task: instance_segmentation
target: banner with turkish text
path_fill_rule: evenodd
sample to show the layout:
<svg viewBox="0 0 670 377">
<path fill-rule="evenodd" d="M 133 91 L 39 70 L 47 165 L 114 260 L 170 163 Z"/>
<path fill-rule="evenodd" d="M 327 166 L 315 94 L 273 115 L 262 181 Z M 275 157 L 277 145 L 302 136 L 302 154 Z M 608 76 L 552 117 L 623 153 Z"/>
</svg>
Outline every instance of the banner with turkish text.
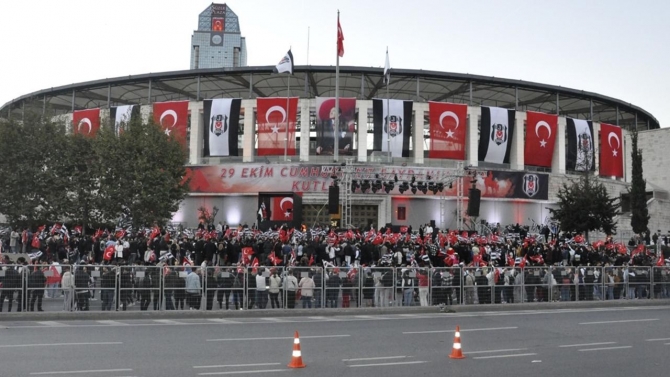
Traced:
<svg viewBox="0 0 670 377">
<path fill-rule="evenodd" d="M 185 149 L 187 146 L 188 110 L 189 101 L 172 101 L 168 102 L 159 102 L 153 104 L 153 118 L 155 123 L 160 125 L 167 136 L 175 138 Z"/>
<path fill-rule="evenodd" d="M 296 153 L 296 138 L 295 131 L 297 119 L 298 97 L 292 97 L 287 102 L 287 98 L 257 98 L 257 122 L 258 126 L 257 133 L 258 139 L 257 156 L 263 156 L 269 155 L 278 156 L 283 155 L 294 156 Z"/>
<path fill-rule="evenodd" d="M 465 146 L 467 125 L 467 105 L 438 102 L 429 102 L 430 139 L 431 137 L 429 158 L 438 158 L 462 160 L 466 158 Z"/>
<path fill-rule="evenodd" d="M 600 164 L 599 171 L 601 176 L 610 176 L 619 178 L 623 178 L 623 143 L 622 128 L 613 125 L 602 123 L 600 126 Z"/>
<path fill-rule="evenodd" d="M 527 114 L 525 147 L 524 160 L 525 165 L 544 167 L 551 167 L 558 127 L 557 123 L 558 119 L 557 115 L 528 111 Z"/>
<path fill-rule="evenodd" d="M 95 136 L 100 127 L 100 111 L 99 107 L 94 109 L 91 109 L 75 111 L 73 113 L 73 134 L 79 134 L 92 137 L 96 137 Z"/>
</svg>

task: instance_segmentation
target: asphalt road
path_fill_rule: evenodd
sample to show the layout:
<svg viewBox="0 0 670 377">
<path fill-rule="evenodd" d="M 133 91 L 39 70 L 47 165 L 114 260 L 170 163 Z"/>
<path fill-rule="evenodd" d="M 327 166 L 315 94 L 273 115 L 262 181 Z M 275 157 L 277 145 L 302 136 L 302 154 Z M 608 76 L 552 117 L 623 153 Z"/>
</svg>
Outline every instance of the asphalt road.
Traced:
<svg viewBox="0 0 670 377">
<path fill-rule="evenodd" d="M 568 376 L 572 375 L 617 377 L 666 375 L 670 363 L 670 306 L 651 306 L 638 308 L 554 309 L 443 314 L 439 313 L 385 314 L 337 316 L 189 318 L 179 319 L 141 319 L 54 321 L 3 321 L 0 325 L 0 376 L 145 376 L 281 375 L 322 376 L 402 376 L 443 375 Z M 295 330 L 300 332 L 304 369 L 288 369 Z M 460 326 L 464 360 L 450 360 L 456 326 Z"/>
</svg>

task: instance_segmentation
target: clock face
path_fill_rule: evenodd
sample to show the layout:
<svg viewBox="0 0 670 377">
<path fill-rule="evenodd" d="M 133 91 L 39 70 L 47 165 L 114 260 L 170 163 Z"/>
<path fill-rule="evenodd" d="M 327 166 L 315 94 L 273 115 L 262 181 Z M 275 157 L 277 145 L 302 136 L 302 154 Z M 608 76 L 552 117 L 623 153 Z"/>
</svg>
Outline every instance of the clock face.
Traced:
<svg viewBox="0 0 670 377">
<path fill-rule="evenodd" d="M 213 35 L 212 38 L 212 43 L 217 45 L 222 43 L 222 37 L 219 35 Z"/>
</svg>

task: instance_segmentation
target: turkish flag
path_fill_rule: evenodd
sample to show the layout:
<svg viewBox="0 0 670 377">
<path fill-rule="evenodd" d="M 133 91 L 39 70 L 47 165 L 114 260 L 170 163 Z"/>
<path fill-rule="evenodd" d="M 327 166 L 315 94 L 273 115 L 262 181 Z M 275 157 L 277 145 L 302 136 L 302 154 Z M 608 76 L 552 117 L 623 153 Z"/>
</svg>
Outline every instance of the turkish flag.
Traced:
<svg viewBox="0 0 670 377">
<path fill-rule="evenodd" d="M 111 261 L 113 258 L 115 254 L 115 248 L 114 244 L 109 246 L 104 249 L 103 259 L 107 261 Z"/>
<path fill-rule="evenodd" d="M 465 149 L 467 118 L 467 105 L 437 102 L 429 102 L 430 144 L 429 158 L 438 158 L 464 160 L 466 156 Z"/>
<path fill-rule="evenodd" d="M 90 109 L 86 110 L 74 111 L 72 125 L 73 123 L 73 134 L 81 134 L 87 136 L 94 137 L 99 129 L 100 127 L 100 108 Z"/>
<path fill-rule="evenodd" d="M 557 115 L 548 114 L 528 111 L 527 114 L 524 162 L 527 165 L 545 167 L 551 167 L 555 144 L 555 140 L 557 133 Z"/>
<path fill-rule="evenodd" d="M 619 178 L 623 177 L 623 140 L 621 128 L 613 125 L 602 123 L 600 126 L 600 167 L 599 171 L 601 176 L 611 176 Z"/>
<path fill-rule="evenodd" d="M 271 197 L 271 208 L 270 221 L 293 221 L 293 197 Z"/>
<path fill-rule="evenodd" d="M 159 124 L 166 134 L 174 138 L 182 144 L 186 149 L 187 145 L 188 109 L 189 101 L 174 101 L 172 102 L 161 102 L 153 104 L 153 116 L 155 124 Z"/>
<path fill-rule="evenodd" d="M 338 13 L 337 28 L 337 49 L 338 55 L 339 57 L 343 57 L 344 53 L 344 48 L 343 44 L 344 38 L 342 30 L 339 19 L 339 15 Z"/>
<path fill-rule="evenodd" d="M 283 155 L 286 147 L 286 154 L 293 157 L 296 153 L 296 139 L 295 130 L 297 118 L 298 102 L 298 97 L 292 97 L 287 101 L 287 98 L 257 98 L 258 145 L 257 152 L 257 156 L 274 155 Z M 289 107 L 287 111 L 287 102 Z"/>
</svg>

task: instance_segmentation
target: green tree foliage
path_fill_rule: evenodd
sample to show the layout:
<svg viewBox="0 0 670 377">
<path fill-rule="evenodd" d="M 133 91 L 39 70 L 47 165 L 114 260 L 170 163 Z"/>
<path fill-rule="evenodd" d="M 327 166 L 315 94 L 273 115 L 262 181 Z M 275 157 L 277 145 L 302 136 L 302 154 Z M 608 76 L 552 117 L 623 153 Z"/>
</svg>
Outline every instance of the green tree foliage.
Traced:
<svg viewBox="0 0 670 377">
<path fill-rule="evenodd" d="M 616 224 L 614 219 L 619 213 L 619 206 L 618 199 L 609 197 L 605 186 L 597 180 L 586 175 L 570 184 L 564 183 L 558 193 L 558 209 L 550 209 L 553 220 L 560 222 L 561 230 L 567 232 L 584 233 L 588 239 L 588 231 L 599 230 L 610 235 L 616 233 Z"/>
<path fill-rule="evenodd" d="M 630 196 L 631 216 L 631 225 L 634 232 L 639 234 L 648 230 L 648 225 L 650 217 L 648 213 L 646 191 L 646 182 L 643 177 L 642 156 L 642 151 L 638 147 L 638 135 L 636 131 L 631 134 L 632 146 L 631 156 L 632 166 L 632 183 L 629 192 Z"/>
<path fill-rule="evenodd" d="M 26 116 L 25 121 L 0 121 L 0 213 L 6 215 L 11 224 L 39 225 L 57 221 L 70 221 L 79 224 L 113 224 L 120 216 L 130 216 L 135 227 L 163 224 L 171 218 L 188 191 L 185 175 L 186 152 L 179 143 L 167 135 L 152 121 L 145 125 L 139 120 L 131 121 L 120 135 L 116 135 L 112 127 L 102 127 L 94 138 L 68 134 L 64 124 L 44 120 L 36 116 Z"/>
</svg>

